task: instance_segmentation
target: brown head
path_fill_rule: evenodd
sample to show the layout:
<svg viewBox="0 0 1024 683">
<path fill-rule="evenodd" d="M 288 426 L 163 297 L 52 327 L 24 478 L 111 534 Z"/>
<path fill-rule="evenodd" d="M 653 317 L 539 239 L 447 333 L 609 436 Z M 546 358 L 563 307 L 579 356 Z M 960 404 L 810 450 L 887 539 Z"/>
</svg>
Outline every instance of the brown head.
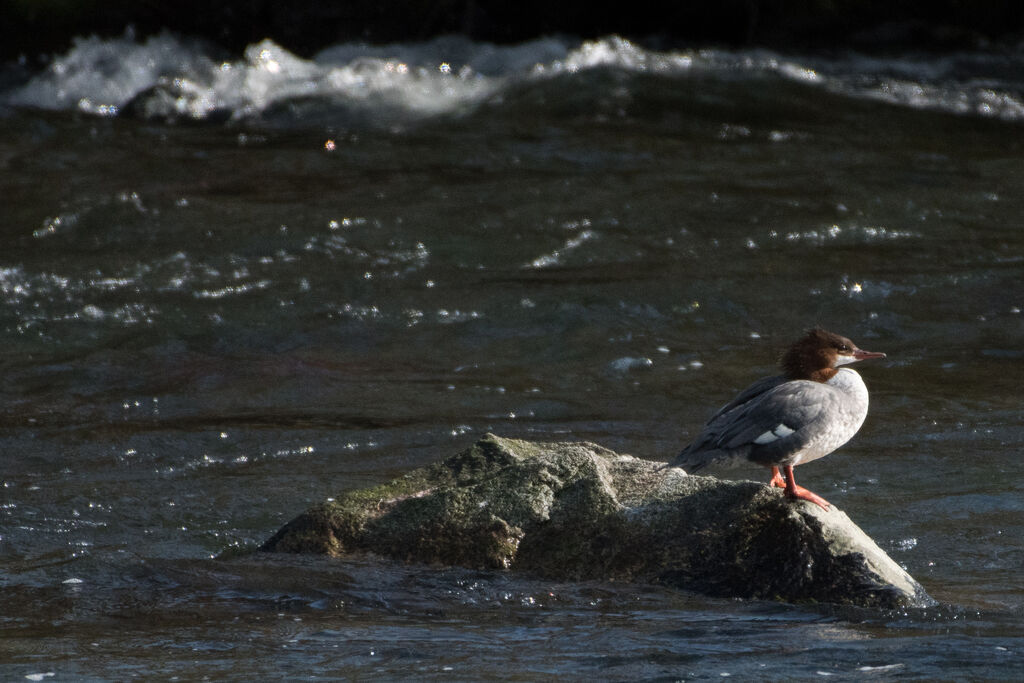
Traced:
<svg viewBox="0 0 1024 683">
<path fill-rule="evenodd" d="M 801 379 L 824 382 L 832 378 L 838 371 L 838 366 L 872 358 L 885 358 L 885 353 L 865 351 L 858 348 L 849 338 L 815 327 L 788 349 L 782 357 L 781 365 L 788 380 Z"/>
</svg>

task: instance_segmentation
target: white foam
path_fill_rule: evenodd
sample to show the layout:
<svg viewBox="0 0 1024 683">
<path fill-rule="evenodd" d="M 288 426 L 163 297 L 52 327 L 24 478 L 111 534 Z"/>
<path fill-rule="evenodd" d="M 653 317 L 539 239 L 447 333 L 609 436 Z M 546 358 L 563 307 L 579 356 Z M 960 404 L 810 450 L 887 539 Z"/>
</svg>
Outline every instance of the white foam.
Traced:
<svg viewBox="0 0 1024 683">
<path fill-rule="evenodd" d="M 644 369 L 653 367 L 654 363 L 652 359 L 645 357 L 631 357 L 627 356 L 616 359 L 609 363 L 609 368 L 617 372 L 627 372 L 633 370 Z"/>
<path fill-rule="evenodd" d="M 240 60 L 215 60 L 201 45 L 163 33 L 138 42 L 129 36 L 114 39 L 82 38 L 28 83 L 0 95 L 0 104 L 54 110 L 78 110 L 97 115 L 115 115 L 142 93 L 153 90 L 153 105 L 143 114 L 204 119 L 220 111 L 235 119 L 257 116 L 274 106 L 313 98 L 368 114 L 395 112 L 415 118 L 467 112 L 485 101 L 498 101 L 514 85 L 576 75 L 592 69 L 609 69 L 684 78 L 697 71 L 724 79 L 773 77 L 857 99 L 876 100 L 907 107 L 1010 120 L 1024 120 L 1019 74 L 1024 72 L 1024 57 L 982 54 L 931 59 L 884 59 L 850 56 L 834 59 L 785 57 L 766 50 L 650 50 L 617 36 L 579 43 L 550 38 L 505 47 L 456 37 L 437 38 L 428 42 L 377 46 L 351 42 L 328 48 L 306 60 L 268 39 L 249 46 Z"/>
<path fill-rule="evenodd" d="M 578 234 L 566 240 L 564 244 L 559 248 L 547 254 L 537 257 L 530 262 L 529 267 L 540 269 L 563 264 L 564 257 L 568 253 L 576 250 L 584 244 L 599 237 L 597 233 L 589 229 L 585 229 Z M 585 221 L 586 226 L 590 224 L 589 221 Z"/>
<path fill-rule="evenodd" d="M 129 37 L 103 40 L 96 37 L 77 39 L 68 54 L 56 57 L 44 73 L 32 79 L 28 84 L 9 93 L 4 99 L 10 104 L 58 110 L 78 109 L 93 114 L 116 115 L 121 107 L 140 92 L 156 84 L 161 77 L 171 77 L 186 82 L 210 78 L 216 67 L 208 57 L 167 34 L 150 37 L 141 45 Z"/>
</svg>

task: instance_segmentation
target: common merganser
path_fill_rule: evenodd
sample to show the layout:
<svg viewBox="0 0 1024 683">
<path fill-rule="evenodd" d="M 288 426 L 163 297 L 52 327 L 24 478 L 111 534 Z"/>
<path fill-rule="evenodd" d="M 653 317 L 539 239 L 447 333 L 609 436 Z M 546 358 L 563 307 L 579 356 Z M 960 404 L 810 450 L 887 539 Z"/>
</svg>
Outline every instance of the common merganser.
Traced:
<svg viewBox="0 0 1024 683">
<path fill-rule="evenodd" d="M 770 485 L 783 488 L 786 497 L 810 501 L 828 511 L 830 503 L 794 482 L 793 467 L 829 454 L 847 442 L 863 425 L 868 409 L 868 392 L 859 374 L 843 365 L 871 358 L 884 358 L 886 354 L 861 350 L 849 339 L 816 327 L 793 344 L 780 360 L 784 374 L 758 380 L 710 418 L 699 435 L 668 466 L 680 467 L 691 473 L 711 464 L 736 464 L 747 461 L 771 468 Z"/>
</svg>

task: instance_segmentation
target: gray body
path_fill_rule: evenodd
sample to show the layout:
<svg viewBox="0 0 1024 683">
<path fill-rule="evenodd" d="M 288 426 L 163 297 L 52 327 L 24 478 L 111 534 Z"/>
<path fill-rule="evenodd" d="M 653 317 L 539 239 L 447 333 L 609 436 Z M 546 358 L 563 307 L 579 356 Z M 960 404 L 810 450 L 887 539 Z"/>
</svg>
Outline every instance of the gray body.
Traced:
<svg viewBox="0 0 1024 683">
<path fill-rule="evenodd" d="M 828 382 L 805 380 L 788 380 L 783 376 L 762 379 L 749 387 L 712 417 L 695 440 L 680 453 L 670 464 L 690 472 L 712 465 L 733 465 L 748 461 L 765 466 L 794 466 L 820 458 L 832 452 L 848 441 L 862 425 L 868 411 L 868 392 L 858 373 L 848 368 L 840 368 Z"/>
</svg>

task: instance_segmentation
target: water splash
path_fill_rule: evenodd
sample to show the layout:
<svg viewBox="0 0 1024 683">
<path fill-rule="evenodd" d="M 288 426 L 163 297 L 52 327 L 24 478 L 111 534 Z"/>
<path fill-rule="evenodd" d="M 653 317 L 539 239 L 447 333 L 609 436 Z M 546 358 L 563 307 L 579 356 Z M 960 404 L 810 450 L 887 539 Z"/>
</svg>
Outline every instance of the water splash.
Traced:
<svg viewBox="0 0 1024 683">
<path fill-rule="evenodd" d="M 790 58 L 765 50 L 651 50 L 617 36 L 579 43 L 550 38 L 501 47 L 448 36 L 427 42 L 378 46 L 353 43 L 330 47 L 307 61 L 268 39 L 249 46 L 241 59 L 224 61 L 211 56 L 212 49 L 165 33 L 138 42 L 128 35 L 116 39 L 80 38 L 66 54 L 55 57 L 46 71 L 21 86 L 0 95 L 0 102 L 16 107 L 79 111 L 99 116 L 132 115 L 147 119 L 188 120 L 242 120 L 261 117 L 279 107 L 294 107 L 300 119 L 304 114 L 303 104 L 312 101 L 380 123 L 466 113 L 489 101 L 499 102 L 514 88 L 600 69 L 678 79 L 700 74 L 723 80 L 775 78 L 859 100 L 879 101 L 898 106 L 1014 121 L 1024 119 L 1021 55 L 971 54 L 929 59 L 850 56 L 835 58 Z"/>
</svg>

